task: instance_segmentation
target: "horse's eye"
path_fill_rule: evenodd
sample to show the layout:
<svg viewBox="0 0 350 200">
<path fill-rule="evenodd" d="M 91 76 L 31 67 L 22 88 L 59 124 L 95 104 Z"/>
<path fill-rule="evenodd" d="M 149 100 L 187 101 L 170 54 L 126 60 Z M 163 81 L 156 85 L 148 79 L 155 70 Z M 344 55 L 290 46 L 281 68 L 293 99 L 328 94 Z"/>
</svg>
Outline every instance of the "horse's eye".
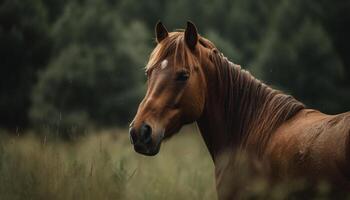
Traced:
<svg viewBox="0 0 350 200">
<path fill-rule="evenodd" d="M 189 76 L 188 72 L 183 71 L 178 73 L 177 73 L 176 77 L 176 81 L 178 81 L 183 82 L 188 80 Z"/>
</svg>

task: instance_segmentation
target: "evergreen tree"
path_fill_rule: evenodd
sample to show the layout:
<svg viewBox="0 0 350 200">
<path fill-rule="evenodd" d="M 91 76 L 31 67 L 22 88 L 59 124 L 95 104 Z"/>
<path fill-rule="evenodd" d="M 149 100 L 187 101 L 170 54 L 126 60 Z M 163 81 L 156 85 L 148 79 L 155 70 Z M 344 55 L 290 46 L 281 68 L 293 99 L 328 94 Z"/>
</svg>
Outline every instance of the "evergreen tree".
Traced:
<svg viewBox="0 0 350 200">
<path fill-rule="evenodd" d="M 37 71 L 47 65 L 49 57 L 52 43 L 49 33 L 49 26 L 47 20 L 47 12 L 41 0 L 2 0 L 0 3 L 0 126 L 12 129 L 16 129 L 26 127 L 28 122 L 27 117 L 30 104 L 30 98 L 31 90 L 37 79 Z"/>
<path fill-rule="evenodd" d="M 0 127 L 10 128 L 27 127 L 29 118 L 37 126 L 43 126 L 66 132 L 73 127 L 83 127 L 87 125 L 126 125 L 136 108 L 144 86 L 143 67 L 154 44 L 153 33 L 154 24 L 161 19 L 171 32 L 177 28 L 184 28 L 187 20 L 195 22 L 201 34 L 211 40 L 231 60 L 252 71 L 257 77 L 290 93 L 311 107 L 330 113 L 342 112 L 350 109 L 350 54 L 349 44 L 350 2 L 346 0 L 329 1 L 325 0 L 316 1 L 288 0 L 275 1 L 235 0 L 162 1 L 112 0 L 0 0 Z"/>
<path fill-rule="evenodd" d="M 82 4 L 74 3 L 68 4 L 63 14 L 57 22 L 53 29 L 53 35 L 56 39 L 55 50 L 57 54 L 52 60 L 46 70 L 42 73 L 33 95 L 33 105 L 31 111 L 31 118 L 36 125 L 55 130 L 70 137 L 72 133 L 78 133 L 83 129 L 91 124 L 100 125 L 122 125 L 130 121 L 139 100 L 143 67 L 150 52 L 148 45 L 151 37 L 148 31 L 141 22 L 133 21 L 127 25 L 119 21 L 119 17 L 108 4 L 97 0 Z"/>
<path fill-rule="evenodd" d="M 253 70 L 269 83 L 288 91 L 302 101 L 309 107 L 316 108 L 329 113 L 335 113 L 343 111 L 348 105 L 344 104 L 346 99 L 349 99 L 349 95 L 339 88 L 339 84 L 344 77 L 344 67 L 335 50 L 329 36 L 320 23 L 314 19 L 310 12 L 306 12 L 308 7 L 303 1 L 284 1 L 280 6 L 270 27 L 269 33 L 262 45 L 260 52 L 259 58 L 255 61 Z"/>
</svg>

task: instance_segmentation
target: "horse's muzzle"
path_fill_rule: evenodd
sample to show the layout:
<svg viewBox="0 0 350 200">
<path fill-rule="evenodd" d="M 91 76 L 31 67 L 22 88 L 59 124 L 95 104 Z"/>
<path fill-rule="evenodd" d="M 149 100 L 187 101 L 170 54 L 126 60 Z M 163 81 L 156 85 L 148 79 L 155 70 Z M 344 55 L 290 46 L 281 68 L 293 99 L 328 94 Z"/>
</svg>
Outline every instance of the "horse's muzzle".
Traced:
<svg viewBox="0 0 350 200">
<path fill-rule="evenodd" d="M 152 133 L 152 128 L 149 124 L 145 123 L 141 123 L 143 124 L 137 129 L 133 126 L 130 127 L 129 133 L 131 144 L 135 145 L 134 146 L 134 150 L 139 153 L 145 155 L 149 156 L 153 156 L 157 154 L 159 151 L 161 142 L 164 136 L 164 133 L 156 134 L 157 133 Z M 159 136 L 157 137 L 153 137 L 157 135 Z"/>
</svg>

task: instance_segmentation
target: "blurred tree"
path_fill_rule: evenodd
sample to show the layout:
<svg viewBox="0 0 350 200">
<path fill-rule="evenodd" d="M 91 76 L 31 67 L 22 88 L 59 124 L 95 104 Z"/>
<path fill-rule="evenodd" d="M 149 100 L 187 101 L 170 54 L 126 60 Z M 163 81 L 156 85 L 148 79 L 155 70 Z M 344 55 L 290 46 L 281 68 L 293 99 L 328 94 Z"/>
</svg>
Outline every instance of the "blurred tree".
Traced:
<svg viewBox="0 0 350 200">
<path fill-rule="evenodd" d="M 0 3 L 0 77 L 0 126 L 13 129 L 26 127 L 28 122 L 27 117 L 28 111 L 30 104 L 30 91 L 37 78 L 37 70 L 44 67 L 48 61 L 50 53 L 52 41 L 49 35 L 49 27 L 46 16 L 47 16 L 46 10 L 41 0 L 2 0 Z"/>
<path fill-rule="evenodd" d="M 343 84 L 347 86 L 349 93 L 350 89 L 350 55 L 349 57 L 350 51 L 350 29 L 347 27 L 350 23 L 350 16 L 349 12 L 350 8 L 350 1 L 346 0 L 341 0 L 331 1 L 323 0 L 319 2 L 321 6 L 320 12 L 315 16 L 321 19 L 326 31 L 327 31 L 334 46 L 345 67 L 346 73 L 345 72 L 346 77 Z"/>
<path fill-rule="evenodd" d="M 150 52 L 148 45 L 151 37 L 148 31 L 141 22 L 133 21 L 127 25 L 121 22 L 117 13 L 112 11 L 114 8 L 103 2 L 95 0 L 88 3 L 78 3 L 74 2 L 67 5 L 62 15 L 53 28 L 53 36 L 56 40 L 55 51 L 58 55 L 53 58 L 48 67 L 42 74 L 33 94 L 33 104 L 30 117 L 36 125 L 56 130 L 60 133 L 70 137 L 70 134 L 78 133 L 86 127 L 93 124 L 98 125 L 125 125 L 134 113 L 139 98 L 144 64 Z"/>
<path fill-rule="evenodd" d="M 147 59 L 153 39 L 152 33 L 155 22 L 161 19 L 171 32 L 176 28 L 184 28 L 187 20 L 194 21 L 202 35 L 213 41 L 222 52 L 233 61 L 253 71 L 255 75 L 272 84 L 289 92 L 310 106 L 331 113 L 350 110 L 350 59 L 349 30 L 347 26 L 350 22 L 350 0 L 311 0 L 307 1 L 297 0 L 266 1 L 244 0 L 200 0 L 194 1 L 180 0 L 176 1 L 98 0 L 30 0 L 0 0 L 0 83 L 0 126 L 9 128 L 24 127 L 28 124 L 28 110 L 32 102 L 29 118 L 37 125 L 54 128 L 59 132 L 63 129 L 83 127 L 88 124 L 101 125 L 125 125 L 136 108 L 142 88 L 142 69 Z"/>
<path fill-rule="evenodd" d="M 142 20 L 148 28 L 152 28 L 150 30 L 154 27 L 155 23 L 159 20 L 163 20 L 165 15 L 168 15 L 164 11 L 164 9 L 165 5 L 169 3 L 168 2 L 163 0 L 141 1 L 137 0 L 122 0 L 116 1 L 110 0 L 110 2 L 113 2 L 117 11 L 122 19 L 125 23 L 128 23 L 135 20 Z"/>
<path fill-rule="evenodd" d="M 236 61 L 244 66 L 242 67 L 250 66 L 251 64 L 259 53 L 259 46 L 264 39 L 267 29 L 269 23 L 273 13 L 276 8 L 276 1 L 268 0 L 264 1 L 246 0 L 235 0 L 230 7 L 226 17 L 226 23 L 221 27 L 216 27 L 222 30 L 224 37 L 228 38 L 230 42 L 234 44 L 241 54 L 241 59 Z"/>
<path fill-rule="evenodd" d="M 58 0 L 60 1 L 54 0 L 44 0 L 43 3 L 47 10 L 47 20 L 48 20 L 50 24 L 54 23 L 60 15 L 61 15 L 64 8 L 64 7 L 68 1 L 66 0 Z"/>
<path fill-rule="evenodd" d="M 344 77 L 345 69 L 327 33 L 322 27 L 319 21 L 315 20 L 308 10 L 308 2 L 300 1 L 284 1 L 277 10 L 274 20 L 271 23 L 270 29 L 261 47 L 259 58 L 255 61 L 253 70 L 265 80 L 273 84 L 290 92 L 309 106 L 320 109 L 329 113 L 335 113 L 340 112 L 349 107 L 348 103 L 350 99 L 349 93 L 345 92 L 341 89 L 340 84 Z"/>
<path fill-rule="evenodd" d="M 224 53 L 226 57 L 227 57 L 231 60 L 236 62 L 237 60 L 241 60 L 241 52 L 232 45 L 228 40 L 223 37 L 218 33 L 214 30 L 209 30 L 204 34 L 206 38 L 207 38 L 214 43 L 217 48 L 223 53 Z"/>
</svg>

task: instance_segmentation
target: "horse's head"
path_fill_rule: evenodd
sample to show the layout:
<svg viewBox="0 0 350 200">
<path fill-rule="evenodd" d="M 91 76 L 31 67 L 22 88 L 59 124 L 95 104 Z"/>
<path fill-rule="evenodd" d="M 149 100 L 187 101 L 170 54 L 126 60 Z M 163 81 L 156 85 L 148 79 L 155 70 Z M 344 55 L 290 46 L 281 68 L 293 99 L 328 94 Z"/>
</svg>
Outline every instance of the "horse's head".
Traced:
<svg viewBox="0 0 350 200">
<path fill-rule="evenodd" d="M 202 62 L 201 55 L 205 53 L 204 49 L 199 48 L 199 36 L 195 25 L 190 22 L 187 23 L 187 29 L 183 32 L 168 32 L 161 22 L 158 22 L 155 29 L 157 45 L 151 55 L 146 68 L 148 90 L 144 98 L 140 104 L 136 115 L 130 127 L 130 137 L 136 151 L 145 155 L 153 155 L 158 154 L 162 140 L 178 132 L 183 125 L 196 121 L 202 114 L 205 102 L 205 92 L 206 84 L 203 71 L 201 66 Z"/>
</svg>

